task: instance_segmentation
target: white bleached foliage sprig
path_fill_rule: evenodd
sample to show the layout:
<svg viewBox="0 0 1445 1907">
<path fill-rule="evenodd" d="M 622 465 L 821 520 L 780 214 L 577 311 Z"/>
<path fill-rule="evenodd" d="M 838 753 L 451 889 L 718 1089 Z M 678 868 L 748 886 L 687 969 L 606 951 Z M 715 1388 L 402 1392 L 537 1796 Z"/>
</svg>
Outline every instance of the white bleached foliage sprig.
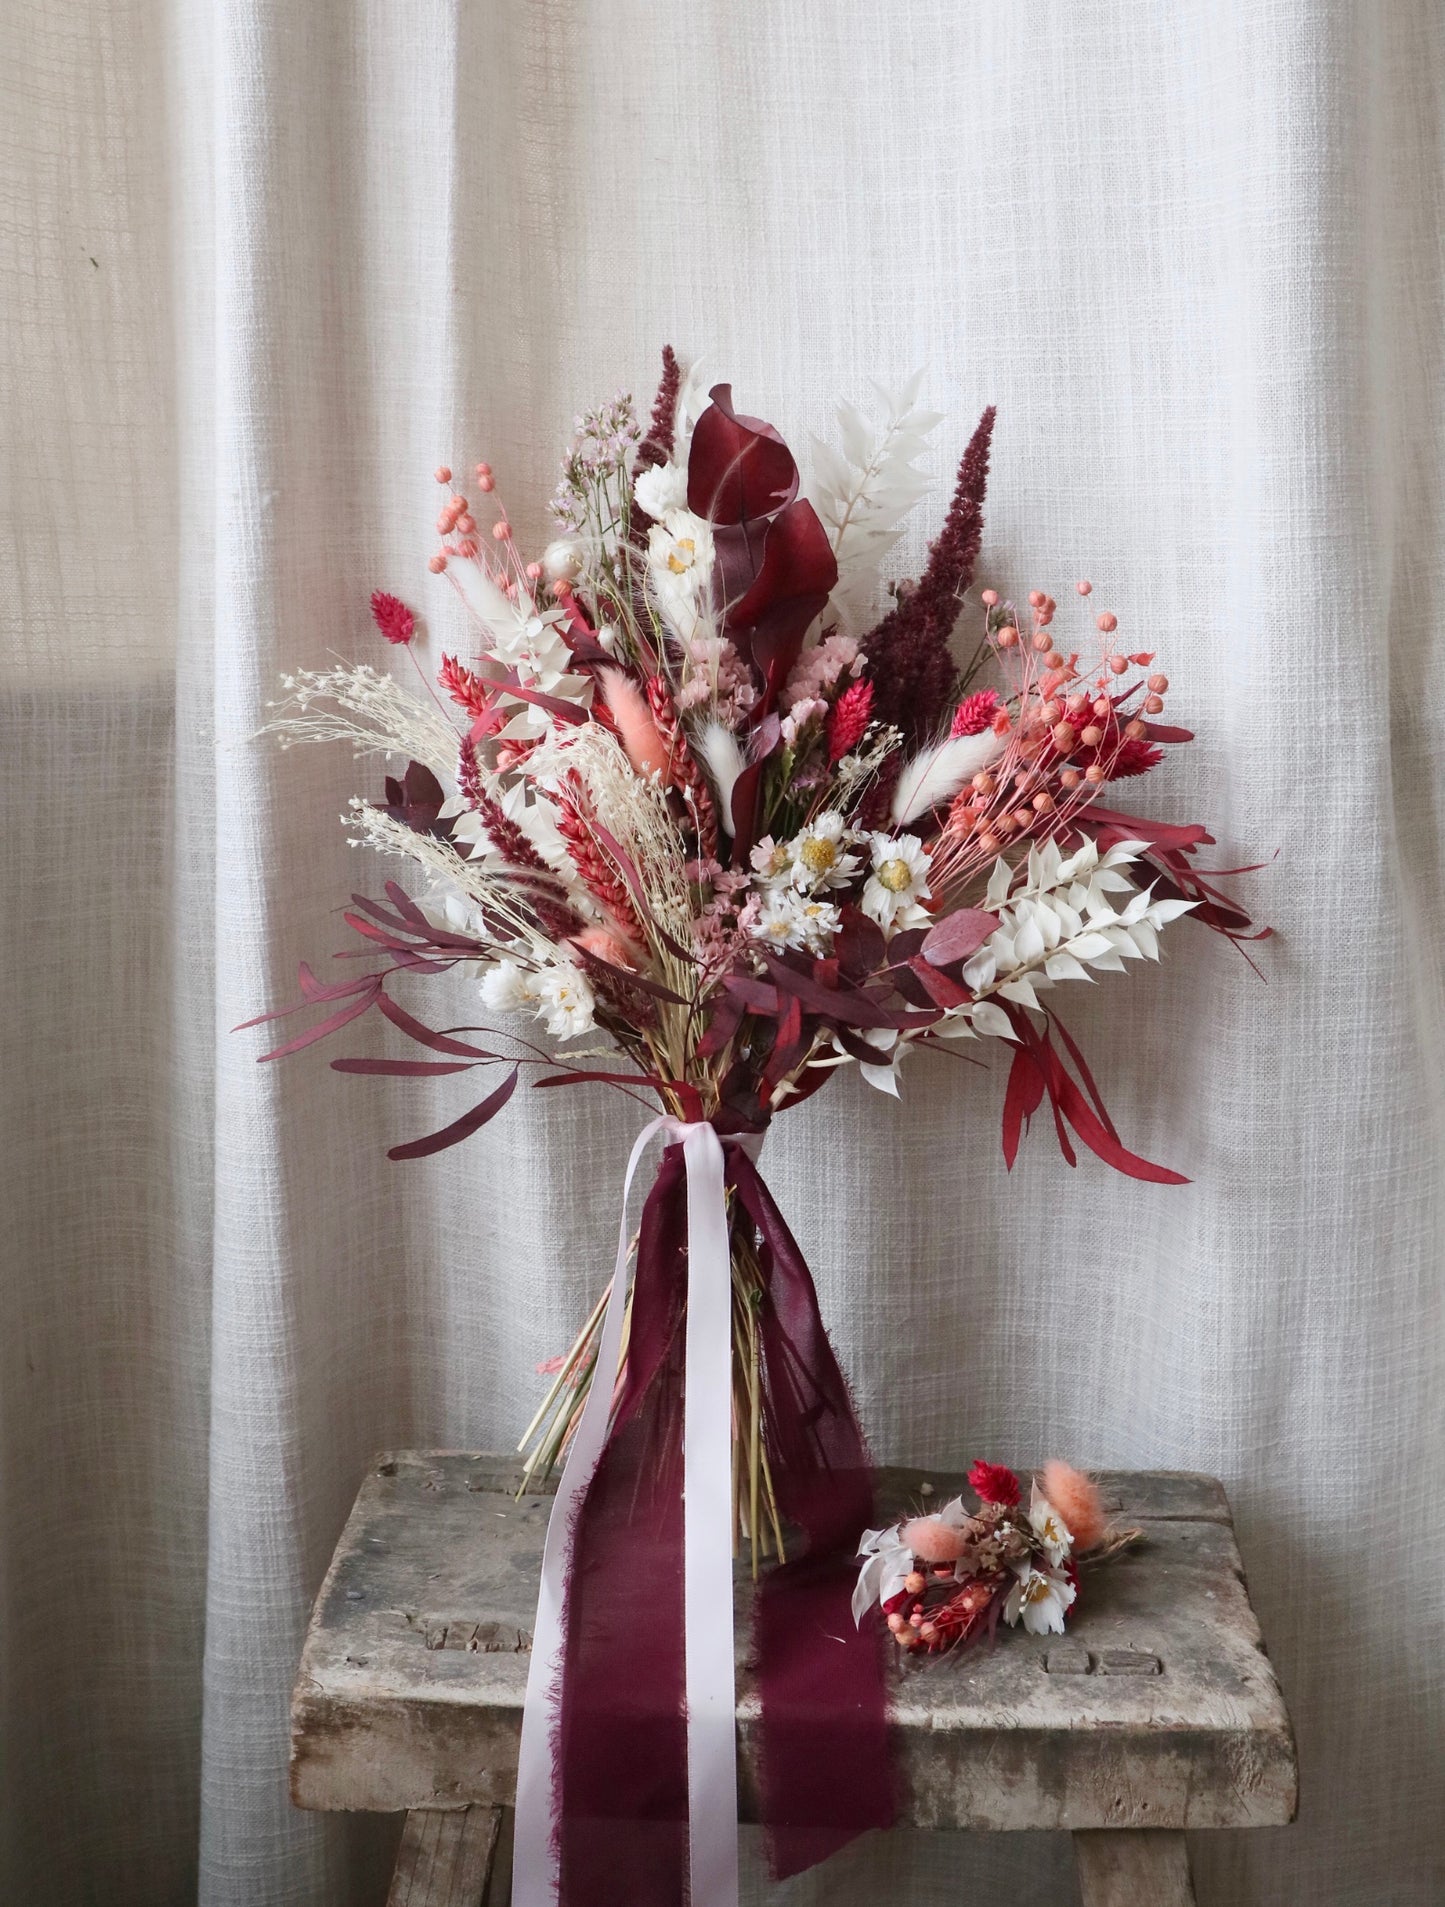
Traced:
<svg viewBox="0 0 1445 1907">
<path fill-rule="evenodd" d="M 916 466 L 942 416 L 919 407 L 917 400 L 923 379 L 920 371 L 894 394 L 875 384 L 882 419 L 874 423 L 849 401 L 840 402 L 835 413 L 842 448 L 835 448 L 814 437 L 812 499 L 831 540 L 838 565 L 838 578 L 830 608 L 846 632 L 859 634 L 869 626 L 879 603 L 879 563 L 901 538 L 903 519 L 930 488 L 932 480 Z"/>
<path fill-rule="evenodd" d="M 1087 841 L 1065 859 L 1053 840 L 1031 848 L 1021 883 L 1009 863 L 1000 859 L 989 882 L 985 905 L 999 915 L 1000 925 L 963 969 L 964 981 L 986 1002 L 991 993 L 1023 1007 L 1038 1007 L 1038 993 L 1066 980 L 1090 980 L 1095 972 L 1124 972 L 1126 959 L 1159 959 L 1157 931 L 1195 904 L 1175 899 L 1154 900 L 1151 889 L 1139 889 L 1124 873 L 1147 848 L 1143 841 L 1123 841 L 1101 855 L 1095 842 Z M 965 1010 L 979 1031 L 1007 1031 L 1005 1016 L 996 1007 L 980 1021 L 978 1006 Z M 1128 897 L 1116 910 L 1111 896 Z"/>
</svg>

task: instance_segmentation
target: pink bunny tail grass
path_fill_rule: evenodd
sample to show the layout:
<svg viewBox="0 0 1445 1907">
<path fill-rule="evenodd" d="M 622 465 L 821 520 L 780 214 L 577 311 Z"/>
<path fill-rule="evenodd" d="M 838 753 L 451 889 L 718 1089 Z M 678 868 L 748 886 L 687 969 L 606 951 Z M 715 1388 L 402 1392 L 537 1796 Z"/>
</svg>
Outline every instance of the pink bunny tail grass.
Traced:
<svg viewBox="0 0 1445 1907">
<path fill-rule="evenodd" d="M 855 748 L 864 736 L 871 720 L 875 693 L 873 683 L 865 678 L 853 682 L 834 703 L 828 719 L 827 742 L 829 763 L 833 765 Z"/>
<path fill-rule="evenodd" d="M 665 783 L 669 780 L 672 766 L 668 749 L 657 727 L 644 696 L 631 679 L 615 668 L 598 671 L 602 692 L 632 766 L 640 775 L 657 777 Z"/>
<path fill-rule="evenodd" d="M 1087 1552 L 1097 1547 L 1107 1534 L 1108 1522 L 1098 1487 L 1090 1477 L 1061 1461 L 1052 1460 L 1044 1465 L 1040 1480 L 1044 1494 L 1063 1519 L 1079 1552 Z"/>
<path fill-rule="evenodd" d="M 932 1564 L 956 1561 L 963 1551 L 964 1539 L 962 1532 L 943 1522 L 941 1518 L 927 1516 L 914 1519 L 906 1524 L 901 1532 L 903 1544 L 917 1557 Z"/>
</svg>

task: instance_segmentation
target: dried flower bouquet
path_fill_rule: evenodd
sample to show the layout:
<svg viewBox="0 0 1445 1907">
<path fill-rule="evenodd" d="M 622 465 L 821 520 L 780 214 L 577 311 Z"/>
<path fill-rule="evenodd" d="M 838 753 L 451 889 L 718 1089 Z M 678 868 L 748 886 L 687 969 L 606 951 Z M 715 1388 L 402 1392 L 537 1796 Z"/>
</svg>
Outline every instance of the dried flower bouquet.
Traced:
<svg viewBox="0 0 1445 1907">
<path fill-rule="evenodd" d="M 1257 932 L 1198 859 L 1207 831 L 1140 818 L 1114 805 L 1116 784 L 1148 775 L 1190 732 L 1163 720 L 1169 684 L 1150 649 L 1125 647 L 1113 613 L 1097 613 L 1075 649 L 1056 629 L 1057 603 L 1039 588 L 1017 603 L 983 589 L 970 657 L 960 669 L 951 644 L 979 556 L 994 410 L 986 409 L 963 455 L 949 507 L 920 579 L 885 590 L 879 568 L 928 484 L 919 466 L 939 417 L 920 408 L 918 379 L 868 416 L 841 404 L 835 445 L 814 442 L 809 496 L 794 457 L 773 426 L 737 411 L 726 383 L 704 392 L 671 352 L 645 429 L 625 395 L 579 419 L 554 503 L 559 535 L 534 558 L 523 549 L 485 462 L 464 486 L 444 467 L 434 571 L 470 612 L 475 645 L 415 691 L 365 665 L 287 677 L 272 725 L 284 742 L 335 738 L 394 761 L 380 796 L 352 800 L 351 839 L 420 868 L 421 888 L 355 896 L 345 916 L 374 965 L 327 983 L 302 966 L 299 1003 L 318 1019 L 265 1057 L 294 1053 L 376 1010 L 425 1056 L 336 1058 L 339 1072 L 434 1080 L 478 1071 L 487 1089 L 439 1130 L 391 1148 L 392 1159 L 422 1158 L 471 1136 L 502 1110 L 525 1075 L 540 1089 L 605 1083 L 670 1117 L 668 1154 L 643 1214 L 630 1286 L 601 1298 L 563 1359 L 526 1438 L 533 1479 L 576 1449 L 593 1386 L 607 1402 L 589 1504 L 653 1492 L 674 1553 L 688 1278 L 689 1196 L 703 1128 L 725 1209 L 731 1282 L 733 1542 L 784 1558 L 789 1524 L 802 1530 L 804 1556 L 773 1571 L 775 1592 L 827 1599 L 806 1558 L 853 1545 L 867 1512 L 866 1454 L 801 1255 L 755 1169 L 756 1144 L 774 1116 L 849 1068 L 892 1095 L 911 1053 L 1008 1052 L 1001 1135 L 1008 1164 L 1044 1102 L 1066 1161 L 1080 1144 L 1136 1179 L 1181 1181 L 1125 1147 L 1057 1002 L 1072 984 L 1158 958 L 1160 933 L 1184 914 L 1239 944 Z M 394 996 L 396 981 L 470 975 L 489 1023 L 433 1027 Z M 414 611 L 379 591 L 371 606 L 381 636 L 416 660 Z M 809 1808 L 776 1757 L 770 1818 L 779 1836 Z M 580 1829 L 561 1835 L 563 1872 L 606 1871 Z M 789 1872 L 840 1836 L 800 1829 Z M 611 1526 L 582 1519 L 574 1544 L 606 1547 Z"/>
</svg>

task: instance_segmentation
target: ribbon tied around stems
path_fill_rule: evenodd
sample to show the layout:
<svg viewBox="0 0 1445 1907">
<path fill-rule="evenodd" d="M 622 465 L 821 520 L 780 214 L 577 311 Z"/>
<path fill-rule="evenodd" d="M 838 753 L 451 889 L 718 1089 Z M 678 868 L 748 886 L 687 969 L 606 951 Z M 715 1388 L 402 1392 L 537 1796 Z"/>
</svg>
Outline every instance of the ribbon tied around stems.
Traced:
<svg viewBox="0 0 1445 1907">
<path fill-rule="evenodd" d="M 804 1552 L 766 1574 L 759 1590 L 753 1628 L 759 1680 L 762 1808 L 775 1875 L 799 1872 L 864 1830 L 894 1818 L 879 1640 L 850 1621 L 853 1546 L 872 1513 L 871 1468 L 845 1385 L 824 1332 L 810 1273 L 754 1163 L 762 1135 L 743 1137 L 661 1116 L 639 1134 L 626 1169 L 616 1264 L 591 1382 L 560 1478 L 544 1548 L 517 1775 L 514 1907 L 678 1907 L 737 1907 L 738 1881 L 732 1530 L 732 1251 L 727 1190 L 754 1227 L 764 1286 L 759 1316 L 764 1416 L 779 1511 L 805 1538 Z M 617 1384 L 628 1295 L 628 1198 L 646 1147 L 661 1133 L 667 1146 L 640 1225 L 626 1361 Z"/>
</svg>

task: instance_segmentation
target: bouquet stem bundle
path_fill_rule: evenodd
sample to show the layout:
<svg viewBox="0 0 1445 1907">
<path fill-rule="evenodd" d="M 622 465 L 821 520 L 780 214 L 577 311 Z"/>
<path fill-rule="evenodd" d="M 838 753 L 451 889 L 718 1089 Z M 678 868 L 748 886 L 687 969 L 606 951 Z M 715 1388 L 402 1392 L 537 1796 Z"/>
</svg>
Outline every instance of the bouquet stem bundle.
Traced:
<svg viewBox="0 0 1445 1907">
<path fill-rule="evenodd" d="M 749 1230 L 734 1211 L 732 1224 L 733 1498 L 733 1543 L 735 1557 L 748 1554 L 755 1579 L 765 1560 L 785 1560 L 786 1549 L 764 1429 L 762 1353 L 758 1322 L 766 1288 Z M 597 1359 L 602 1320 L 612 1288 L 610 1280 L 555 1372 L 551 1386 L 518 1444 L 526 1458 L 519 1493 L 542 1486 L 564 1459 L 591 1384 L 597 1380 Z M 623 1365 L 630 1326 L 630 1296 L 623 1326 Z"/>
</svg>

